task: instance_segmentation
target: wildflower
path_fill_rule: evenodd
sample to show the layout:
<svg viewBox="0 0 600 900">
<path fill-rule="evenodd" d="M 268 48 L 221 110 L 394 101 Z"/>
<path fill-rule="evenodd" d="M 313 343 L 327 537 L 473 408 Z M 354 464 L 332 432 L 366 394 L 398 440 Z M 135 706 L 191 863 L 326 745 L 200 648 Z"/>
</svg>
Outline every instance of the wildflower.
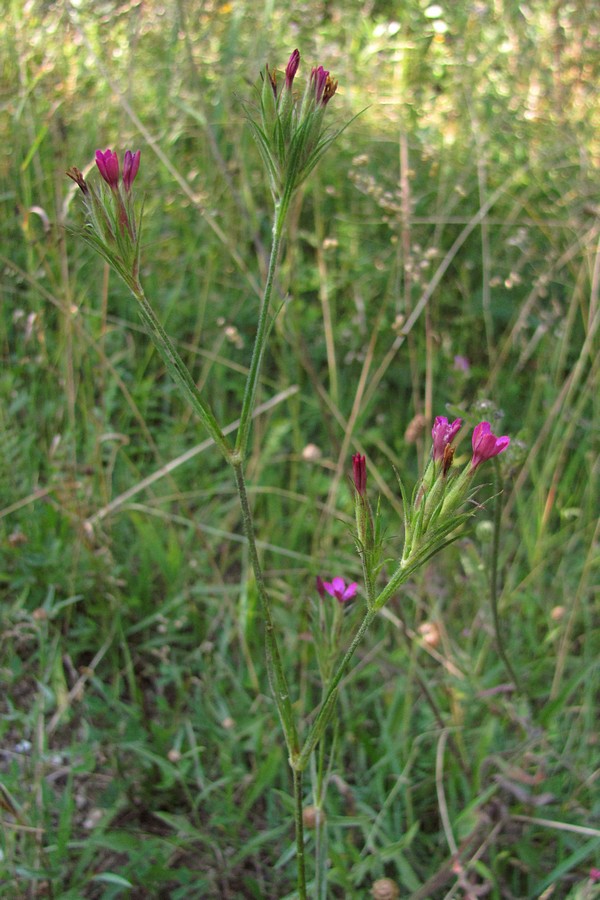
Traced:
<svg viewBox="0 0 600 900">
<path fill-rule="evenodd" d="M 357 453 L 352 457 L 354 485 L 358 494 L 362 497 L 364 497 L 366 489 L 367 474 L 366 469 L 366 457 Z"/>
<path fill-rule="evenodd" d="M 313 68 L 305 90 L 302 96 L 294 97 L 293 86 L 300 64 L 300 52 L 296 49 L 291 53 L 286 66 L 283 87 L 278 86 L 276 72 L 267 65 L 263 77 L 263 83 L 260 95 L 260 114 L 257 118 L 250 113 L 249 121 L 268 173 L 274 200 L 287 209 L 293 192 L 309 174 L 339 132 L 331 134 L 325 131 L 323 123 L 326 106 L 337 90 L 337 83 L 323 66 Z"/>
<path fill-rule="evenodd" d="M 502 452 L 510 445 L 510 439 L 508 436 L 496 437 L 491 431 L 490 423 L 484 421 L 475 427 L 472 438 L 473 455 L 471 461 L 470 472 L 473 473 L 478 466 L 483 462 L 488 460 Z"/>
<path fill-rule="evenodd" d="M 132 289 L 138 287 L 140 237 L 132 190 L 132 185 L 140 166 L 140 151 L 125 151 L 122 180 L 124 191 L 120 185 L 120 169 L 118 153 L 110 149 L 96 151 L 95 160 L 100 175 L 110 189 L 110 194 L 105 190 L 98 190 L 86 181 L 78 168 L 72 166 L 66 173 L 79 187 L 83 194 L 88 217 L 88 226 L 84 232 L 84 237 L 105 260 L 111 264 Z"/>
<path fill-rule="evenodd" d="M 590 871 L 589 876 L 593 883 L 600 881 L 600 869 L 598 868 L 593 867 Z"/>
<path fill-rule="evenodd" d="M 346 586 L 344 579 L 338 576 L 333 578 L 331 582 L 322 582 L 323 587 L 326 592 L 337 599 L 340 603 L 344 603 L 352 599 L 356 594 L 358 586 L 355 582 Z"/>
<path fill-rule="evenodd" d="M 97 150 L 95 156 L 96 164 L 104 181 L 108 184 L 112 191 L 118 190 L 119 176 L 119 162 L 117 153 L 108 149 L 105 151 Z"/>
<path fill-rule="evenodd" d="M 124 156 L 123 169 L 123 183 L 126 191 L 129 192 L 137 174 L 139 168 L 141 152 L 139 149 L 134 153 L 127 149 Z"/>
<path fill-rule="evenodd" d="M 322 600 L 325 596 L 326 591 L 325 589 L 323 579 L 318 574 L 316 577 L 316 588 L 319 595 Z"/>
<path fill-rule="evenodd" d="M 456 419 L 453 423 L 449 423 L 447 418 L 442 416 L 437 416 L 432 429 L 433 447 L 433 458 L 435 462 L 443 461 L 445 452 L 447 446 L 451 444 L 462 425 L 462 419 Z"/>
<path fill-rule="evenodd" d="M 460 371 L 466 374 L 470 373 L 470 363 L 467 357 L 460 355 L 454 355 L 454 368 L 456 371 Z"/>
</svg>

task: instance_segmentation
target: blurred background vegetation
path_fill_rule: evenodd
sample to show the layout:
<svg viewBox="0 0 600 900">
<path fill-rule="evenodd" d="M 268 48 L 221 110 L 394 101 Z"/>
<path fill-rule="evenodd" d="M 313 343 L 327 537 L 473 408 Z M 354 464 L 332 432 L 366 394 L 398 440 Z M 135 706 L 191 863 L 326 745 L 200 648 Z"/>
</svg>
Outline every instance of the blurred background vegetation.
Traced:
<svg viewBox="0 0 600 900">
<path fill-rule="evenodd" d="M 271 232 L 268 186 L 244 116 L 265 63 L 283 68 L 292 49 L 301 49 L 303 75 L 322 63 L 340 83 L 329 109 L 339 125 L 360 113 L 319 166 L 294 208 L 277 291 L 281 304 L 259 398 L 270 407 L 256 418 L 249 476 L 265 564 L 300 711 L 317 701 L 310 628 L 318 613 L 314 575 L 360 576 L 351 534 L 350 454 L 368 453 L 372 494 L 380 493 L 390 559 L 401 547 L 401 515 L 394 465 L 409 484 L 427 456 L 433 415 L 486 419 L 513 441 L 504 457 L 500 612 L 504 643 L 524 688 L 516 692 L 497 652 L 488 594 L 493 502 L 479 510 L 472 530 L 386 610 L 341 694 L 327 799 L 331 897 L 367 898 L 376 879 L 393 878 L 402 897 L 593 897 L 590 868 L 600 865 L 598 527 L 599 132 L 600 12 L 584 2 L 306 2 L 287 5 L 176 0 L 117 2 L 7 0 L 1 25 L 0 216 L 0 549 L 1 807 L 0 884 L 5 897 L 278 898 L 293 894 L 294 876 L 288 774 L 262 661 L 261 633 L 232 481 L 162 369 L 124 287 L 78 237 L 80 202 L 64 171 L 73 164 L 88 173 L 97 147 L 143 151 L 137 191 L 144 194 L 143 283 L 223 424 L 236 421 Z"/>
</svg>

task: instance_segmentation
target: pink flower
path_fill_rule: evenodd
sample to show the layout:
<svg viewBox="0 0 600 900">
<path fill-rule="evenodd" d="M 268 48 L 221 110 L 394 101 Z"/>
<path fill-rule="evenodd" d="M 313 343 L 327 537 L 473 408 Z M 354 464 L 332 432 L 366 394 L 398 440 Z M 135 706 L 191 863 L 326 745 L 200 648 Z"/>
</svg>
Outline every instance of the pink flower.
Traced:
<svg viewBox="0 0 600 900">
<path fill-rule="evenodd" d="M 139 169 L 141 152 L 138 150 L 134 153 L 127 149 L 124 156 L 123 167 L 123 183 L 126 191 L 129 192 Z"/>
<path fill-rule="evenodd" d="M 444 459 L 445 448 L 452 443 L 462 424 L 462 419 L 456 419 L 453 423 L 449 423 L 447 418 L 442 416 L 437 416 L 432 429 L 433 447 L 433 457 L 434 461 L 438 462 Z"/>
<path fill-rule="evenodd" d="M 356 454 L 352 456 L 353 472 L 353 477 L 355 489 L 360 496 L 364 496 L 366 491 L 367 474 L 366 469 L 366 458 L 364 455 Z"/>
<path fill-rule="evenodd" d="M 102 177 L 112 190 L 117 190 L 119 179 L 119 164 L 118 155 L 109 149 L 105 151 L 97 150 L 95 156 L 95 161 Z"/>
<path fill-rule="evenodd" d="M 298 49 L 295 49 L 290 56 L 285 72 L 286 84 L 286 88 L 291 91 L 292 85 L 300 63 L 300 55 Z"/>
<path fill-rule="evenodd" d="M 336 92 L 338 82 L 333 80 L 330 75 L 329 71 L 325 70 L 322 65 L 312 69 L 310 80 L 314 90 L 315 101 L 317 105 L 325 106 Z"/>
<path fill-rule="evenodd" d="M 592 882 L 597 883 L 596 882 L 600 881 L 600 869 L 593 867 L 590 871 L 589 876 L 592 881 Z"/>
<path fill-rule="evenodd" d="M 355 583 L 351 583 L 346 587 L 344 579 L 338 576 L 333 578 L 331 582 L 323 582 L 322 584 L 325 591 L 329 594 L 337 599 L 340 603 L 344 603 L 353 598 L 356 594 L 358 585 Z"/>
<path fill-rule="evenodd" d="M 472 440 L 473 454 L 471 462 L 471 473 L 483 462 L 490 459 L 502 452 L 509 446 L 510 440 L 509 436 L 496 437 L 491 431 L 491 427 L 489 422 L 483 422 L 476 426 L 473 432 Z"/>
</svg>

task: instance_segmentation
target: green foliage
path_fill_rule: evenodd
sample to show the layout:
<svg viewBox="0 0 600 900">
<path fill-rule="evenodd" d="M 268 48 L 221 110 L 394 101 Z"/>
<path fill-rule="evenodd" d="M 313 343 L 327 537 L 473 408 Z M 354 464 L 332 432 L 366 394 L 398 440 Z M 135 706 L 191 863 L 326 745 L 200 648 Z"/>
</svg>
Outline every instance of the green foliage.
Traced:
<svg viewBox="0 0 600 900">
<path fill-rule="evenodd" d="M 328 110 L 335 128 L 365 110 L 327 154 L 294 202 L 273 304 L 278 308 L 258 401 L 277 400 L 253 421 L 248 479 L 274 611 L 298 710 L 318 703 L 312 630 L 320 626 L 315 574 L 361 579 L 352 533 L 351 453 L 367 453 L 373 504 L 380 493 L 385 577 L 395 571 L 401 551 L 402 509 L 394 467 L 409 491 L 428 456 L 430 417 L 443 413 L 489 420 L 514 440 L 501 460 L 504 482 L 498 608 L 504 648 L 525 689 L 517 693 L 497 648 L 489 590 L 494 501 L 487 485 L 477 494 L 474 527 L 391 599 L 358 652 L 358 666 L 340 686 L 337 714 L 325 733 L 325 777 L 308 779 L 306 805 L 324 798 L 330 897 L 366 897 L 377 878 L 393 878 L 404 896 L 443 897 L 456 883 L 452 853 L 459 848 L 465 879 L 499 897 L 599 896 L 587 875 L 600 861 L 600 798 L 597 781 L 600 624 L 597 611 L 598 233 L 598 17 L 582 5 L 370 4 L 280 6 L 224 3 L 10 3 L 0 26 L 3 117 L 0 121 L 1 272 L 0 337 L 0 590 L 2 602 L 0 732 L 0 893 L 13 897 L 292 897 L 294 883 L 288 773 L 266 680 L 258 609 L 231 478 L 174 387 L 141 327 L 134 301 L 97 258 L 67 231 L 82 224 L 76 191 L 63 172 L 76 164 L 88 178 L 95 148 L 142 148 L 142 166 L 135 186 L 145 198 L 140 278 L 219 423 L 236 421 L 250 357 L 270 229 L 270 188 L 243 112 L 263 69 L 299 47 L 306 65 L 324 63 L 340 84 Z M 340 641 L 347 640 L 362 599 L 340 619 Z M 456 463 L 466 462 L 470 449 L 459 443 Z M 309 859 L 318 837 L 307 827 Z"/>
</svg>

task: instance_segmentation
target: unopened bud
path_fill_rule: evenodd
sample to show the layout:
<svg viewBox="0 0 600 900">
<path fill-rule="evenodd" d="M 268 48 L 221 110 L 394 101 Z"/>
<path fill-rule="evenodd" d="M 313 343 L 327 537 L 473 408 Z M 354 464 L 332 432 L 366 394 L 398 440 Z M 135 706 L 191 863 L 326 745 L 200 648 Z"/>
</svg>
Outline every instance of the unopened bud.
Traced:
<svg viewBox="0 0 600 900">
<path fill-rule="evenodd" d="M 361 497 L 365 495 L 367 478 L 366 465 L 366 457 L 358 453 L 352 456 L 354 486 Z"/>
</svg>

